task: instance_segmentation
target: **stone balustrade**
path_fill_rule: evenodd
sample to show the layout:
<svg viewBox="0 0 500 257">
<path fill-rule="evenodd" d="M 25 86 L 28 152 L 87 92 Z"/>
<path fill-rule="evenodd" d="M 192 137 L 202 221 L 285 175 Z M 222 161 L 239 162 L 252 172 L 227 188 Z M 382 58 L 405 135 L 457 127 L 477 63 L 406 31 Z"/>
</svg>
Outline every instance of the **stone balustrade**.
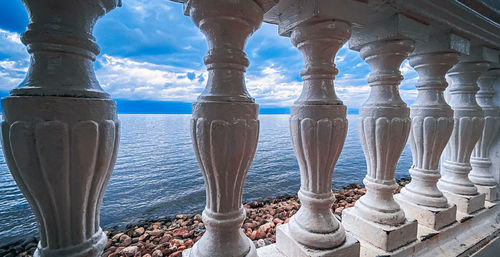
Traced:
<svg viewBox="0 0 500 257">
<path fill-rule="evenodd" d="M 500 179 L 500 96 L 500 21 L 496 20 L 500 6 L 476 1 L 396 0 L 392 1 L 362 0 L 177 0 L 184 3 L 185 12 L 206 37 L 209 50 L 204 60 L 209 74 L 207 86 L 193 105 L 191 128 L 193 146 L 206 187 L 206 206 L 202 217 L 207 230 L 201 239 L 182 255 L 191 257 L 322 256 L 448 256 L 469 255 L 478 251 L 487 254 L 495 247 L 500 247 L 499 232 L 498 184 Z M 37 220 L 40 238 L 35 256 L 89 257 L 101 255 L 107 240 L 99 225 L 99 212 L 104 190 L 112 172 L 119 142 L 119 123 L 116 113 L 116 105 L 100 87 L 93 70 L 93 62 L 100 51 L 92 35 L 92 29 L 97 19 L 121 4 L 121 0 L 23 0 L 30 14 L 30 23 L 22 38 L 31 56 L 31 65 L 24 81 L 2 101 L 4 113 L 2 127 L 3 148 L 10 171 L 30 205 Z M 302 206 L 289 222 L 278 228 L 276 244 L 257 249 L 240 229 L 246 215 L 242 203 L 243 184 L 257 147 L 259 132 L 258 106 L 245 88 L 245 70 L 250 65 L 244 50 L 246 41 L 263 21 L 277 25 L 280 36 L 289 37 L 304 58 L 302 93 L 291 108 L 290 125 L 291 140 L 300 168 L 301 185 L 298 193 Z M 359 135 L 368 168 L 364 181 L 367 192 L 354 206 L 343 211 L 341 221 L 330 210 L 334 199 L 331 188 L 333 172 L 344 143 L 347 131 L 346 107 L 335 93 L 334 80 L 338 72 L 334 62 L 336 53 L 346 42 L 369 64 L 371 71 L 367 79 L 371 93 L 360 110 Z M 400 96 L 398 88 L 403 78 L 399 68 L 406 58 L 418 74 L 417 99 L 409 108 Z M 399 194 L 394 195 L 396 165 L 409 138 L 414 162 L 409 171 L 412 181 Z M 489 242 L 491 246 L 479 250 Z"/>
</svg>

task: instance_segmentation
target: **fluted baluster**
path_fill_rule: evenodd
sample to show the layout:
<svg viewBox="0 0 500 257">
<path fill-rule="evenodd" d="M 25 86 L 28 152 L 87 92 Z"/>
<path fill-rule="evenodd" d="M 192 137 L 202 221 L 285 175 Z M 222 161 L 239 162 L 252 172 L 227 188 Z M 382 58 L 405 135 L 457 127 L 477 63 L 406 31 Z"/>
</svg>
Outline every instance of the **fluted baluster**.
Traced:
<svg viewBox="0 0 500 257">
<path fill-rule="evenodd" d="M 443 154 L 441 161 L 441 178 L 438 183 L 438 187 L 445 195 L 449 201 L 457 205 L 457 210 L 463 213 L 470 214 L 484 207 L 485 194 L 479 194 L 476 187 L 470 180 L 468 176 L 471 169 L 470 158 L 474 147 L 481 136 L 484 122 L 483 113 L 481 107 L 477 103 L 475 95 L 478 90 L 477 81 L 484 71 L 488 69 L 489 65 L 488 60 L 490 53 L 487 48 L 477 46 L 471 49 L 470 56 L 463 56 L 460 61 L 446 74 L 451 83 L 449 90 L 449 103 L 454 111 L 454 126 L 452 134 Z"/>
<path fill-rule="evenodd" d="M 403 78 L 399 70 L 400 64 L 412 50 L 414 44 L 409 40 L 388 40 L 386 41 L 378 41 L 368 44 L 361 49 L 361 56 L 369 63 L 372 70 L 368 79 L 371 89 L 370 97 L 363 105 L 360 111 L 359 131 L 360 137 L 367 161 L 367 174 L 363 182 L 367 188 L 367 193 L 356 202 L 355 208 L 359 215 L 365 219 L 377 223 L 396 226 L 406 222 L 404 213 L 393 199 L 393 190 L 397 188 L 394 178 L 396 165 L 406 143 L 410 129 L 409 109 L 399 96 L 397 87 Z"/>
<path fill-rule="evenodd" d="M 490 149 L 495 138 L 498 135 L 500 126 L 500 108 L 493 103 L 493 99 L 494 93 L 493 84 L 500 75 L 500 68 L 495 67 L 489 70 L 478 79 L 479 90 L 476 95 L 476 99 L 479 105 L 482 109 L 484 113 L 484 126 L 481 137 L 479 139 L 472 153 L 471 160 L 471 165 L 472 169 L 469 178 L 476 186 L 480 193 L 485 193 L 486 200 L 491 201 L 495 201 L 497 197 L 498 184 L 490 169 L 492 163 L 490 159 Z"/>
<path fill-rule="evenodd" d="M 100 87 L 93 71 L 93 62 L 99 50 L 92 35 L 92 29 L 97 19 L 121 3 L 117 0 L 85 1 L 41 1 L 23 0 L 30 14 L 30 23 L 22 39 L 31 55 L 31 63 L 26 78 L 19 87 L 11 91 L 11 96 L 2 100 L 4 119 L 2 126 L 3 149 L 10 170 L 17 184 L 28 201 L 36 217 L 40 238 L 35 256 L 57 257 L 66 256 L 77 257 L 100 256 L 108 240 L 99 225 L 99 212 L 104 190 L 113 169 L 119 141 L 119 124 L 116 113 L 116 105 Z"/>
<path fill-rule="evenodd" d="M 205 35 L 208 42 L 209 50 L 204 60 L 209 72 L 208 84 L 193 106 L 193 118 L 191 124 L 191 131 L 194 148 L 206 185 L 206 205 L 202 218 L 207 229 L 205 233 L 190 251 L 184 251 L 184 256 L 198 257 L 203 256 L 217 257 L 236 256 L 257 256 L 255 247 L 251 240 L 245 236 L 240 228 L 246 216 L 242 203 L 242 191 L 245 178 L 256 149 L 259 131 L 259 123 L 257 119 L 258 107 L 245 89 L 244 73 L 249 63 L 243 50 L 247 39 L 260 25 L 266 8 L 259 1 L 235 0 L 192 0 L 187 2 L 185 8 L 190 17 Z"/>
<path fill-rule="evenodd" d="M 493 142 L 490 148 L 489 158 L 491 162 L 490 171 L 491 173 L 499 184 L 497 191 L 497 201 L 500 197 L 500 132 L 498 132 L 496 136 L 492 139 Z M 498 107 L 500 107 L 500 76 L 492 83 L 492 91 L 493 95 L 492 99 L 492 103 Z"/>
<path fill-rule="evenodd" d="M 419 73 L 419 80 L 416 86 L 418 93 L 416 101 L 411 107 L 410 116 L 412 120 L 412 127 L 410 135 L 410 141 L 413 159 L 413 165 L 409 171 L 412 178 L 411 182 L 401 190 L 400 194 L 396 198 L 408 216 L 418 220 L 419 224 L 436 230 L 455 222 L 456 217 L 456 206 L 448 203 L 447 199 L 437 187 L 437 183 L 440 177 L 438 166 L 440 157 L 451 135 L 453 127 L 453 111 L 443 98 L 443 92 L 448 85 L 445 79 L 445 74 L 452 66 L 458 62 L 460 53 L 467 53 L 470 42 L 456 35 L 438 32 L 427 42 L 418 43 L 415 51 L 409 58 L 410 64 Z"/>
<path fill-rule="evenodd" d="M 353 40 L 349 43 L 352 49 L 359 50 L 362 58 L 370 65 L 371 71 L 368 77 L 368 82 L 370 86 L 370 95 L 360 109 L 359 130 L 359 135 L 365 155 L 367 166 L 367 174 L 363 181 L 367 190 L 366 194 L 358 200 L 353 208 L 345 209 L 342 214 L 342 222 L 346 230 L 350 231 L 354 236 L 386 251 L 391 251 L 416 239 L 417 224 L 415 220 L 406 219 L 405 214 L 393 197 L 393 192 L 397 187 L 395 180 L 395 171 L 397 163 L 407 141 L 411 126 L 409 115 L 409 109 L 399 95 L 398 87 L 403 77 L 399 69 L 402 62 L 414 50 L 414 44 L 412 31 L 423 31 L 427 27 L 400 14 L 386 21 L 368 26 L 359 30 L 354 30 Z"/>
<path fill-rule="evenodd" d="M 304 57 L 305 64 L 301 74 L 304 81 L 302 94 L 291 108 L 290 131 L 293 145 L 300 168 L 301 186 L 298 195 L 301 201 L 302 206 L 292 218 L 288 224 L 278 228 L 277 237 L 277 249 L 287 256 L 311 256 L 313 250 L 317 256 L 330 256 L 334 254 L 341 256 L 359 256 L 359 243 L 351 237 L 346 238 L 343 228 L 330 209 L 335 199 L 332 192 L 331 185 L 333 170 L 343 147 L 347 131 L 346 107 L 336 95 L 334 89 L 333 80 L 338 72 L 334 63 L 334 58 L 338 50 L 350 36 L 351 29 L 348 23 L 336 21 L 319 22 L 305 23 L 294 28 L 291 37 L 292 42 L 301 52 Z"/>
</svg>

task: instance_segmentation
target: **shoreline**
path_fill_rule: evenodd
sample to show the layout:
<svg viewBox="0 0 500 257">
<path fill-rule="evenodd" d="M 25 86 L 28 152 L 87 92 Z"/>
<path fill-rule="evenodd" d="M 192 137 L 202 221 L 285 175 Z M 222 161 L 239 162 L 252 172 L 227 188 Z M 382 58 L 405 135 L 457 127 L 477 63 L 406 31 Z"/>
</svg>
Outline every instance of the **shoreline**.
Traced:
<svg viewBox="0 0 500 257">
<path fill-rule="evenodd" d="M 142 220 L 134 224 L 129 224 L 122 228 L 113 228 L 104 232 L 109 238 L 102 257 L 116 257 L 120 256 L 135 257 L 182 257 L 182 251 L 191 247 L 195 242 L 199 240 L 205 231 L 204 225 L 201 219 L 201 214 L 188 215 L 184 214 L 179 214 L 173 217 L 161 217 Z M 251 202 L 243 204 L 247 216 L 242 226 L 242 230 L 254 243 L 257 248 L 276 243 L 276 228 L 281 225 L 287 223 L 292 215 L 300 208 L 300 201 L 295 193 L 294 195 L 283 195 L 275 198 Z M 342 189 L 333 191 L 336 199 L 332 207 L 332 211 L 340 220 L 342 210 L 351 207 L 366 191 L 363 185 L 351 184 Z M 20 256 L 25 257 L 31 257 L 39 240 L 34 237 L 28 237 L 7 245 L 0 246 L 0 255 L 8 257 Z M 407 176 L 396 180 L 399 188 L 395 190 L 395 194 L 411 180 Z"/>
</svg>

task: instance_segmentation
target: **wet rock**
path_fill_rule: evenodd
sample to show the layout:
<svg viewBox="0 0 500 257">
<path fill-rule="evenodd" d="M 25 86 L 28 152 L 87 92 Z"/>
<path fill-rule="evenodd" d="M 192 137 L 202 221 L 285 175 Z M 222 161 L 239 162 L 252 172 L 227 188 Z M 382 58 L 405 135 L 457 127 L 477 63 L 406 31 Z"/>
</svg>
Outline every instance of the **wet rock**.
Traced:
<svg viewBox="0 0 500 257">
<path fill-rule="evenodd" d="M 261 227 L 259 227 L 259 229 L 253 231 L 252 233 L 253 239 L 251 240 L 256 240 L 265 238 L 266 234 L 265 230 L 261 229 Z"/>
<path fill-rule="evenodd" d="M 147 233 L 142 234 L 139 238 L 138 237 L 139 241 L 145 241 L 148 237 L 149 239 L 149 234 Z"/>
<path fill-rule="evenodd" d="M 165 234 L 161 239 L 159 242 L 161 244 L 169 242 L 173 237 L 171 237 L 173 236 L 169 234 Z"/>
<path fill-rule="evenodd" d="M 138 251 L 139 250 L 137 246 L 130 246 L 125 248 L 119 253 L 126 255 L 124 256 L 130 257 L 134 256 Z"/>
<path fill-rule="evenodd" d="M 162 223 L 160 222 L 156 222 L 152 223 L 150 227 L 152 229 L 150 230 L 155 230 L 159 229 L 162 225 Z"/>
<path fill-rule="evenodd" d="M 163 230 L 155 229 L 156 230 L 148 231 L 147 233 L 152 236 L 161 236 L 164 232 Z"/>
<path fill-rule="evenodd" d="M 279 219 L 280 218 L 277 218 L 273 219 L 273 222 L 276 224 L 283 224 L 283 220 Z"/>
<path fill-rule="evenodd" d="M 177 219 L 181 219 L 183 220 L 187 219 L 188 216 L 184 214 L 179 214 L 178 216 L 177 214 L 175 218 Z"/>
<path fill-rule="evenodd" d="M 263 205 L 263 203 L 258 201 L 253 201 L 255 202 L 252 202 L 248 205 L 252 208 L 256 208 L 264 206 Z"/>
<path fill-rule="evenodd" d="M 120 242 L 119 246 L 124 247 L 129 246 L 132 242 L 132 238 L 125 234 L 120 237 Z"/>
<path fill-rule="evenodd" d="M 173 236 L 176 237 L 186 237 L 189 233 L 189 231 L 185 228 L 181 228 L 179 229 L 178 229 L 173 232 Z"/>
<path fill-rule="evenodd" d="M 182 257 L 182 251 L 177 251 L 173 253 L 169 256 L 172 257 Z"/>
<path fill-rule="evenodd" d="M 154 257 L 163 257 L 163 254 L 161 250 L 155 250 L 152 254 L 151 256 Z"/>
<path fill-rule="evenodd" d="M 138 227 L 140 228 L 136 228 L 133 233 L 133 234 L 134 237 L 138 237 L 142 235 L 143 235 L 143 234 L 145 231 L 146 230 L 142 227 Z"/>
<path fill-rule="evenodd" d="M 113 242 L 119 241 L 120 237 L 125 233 L 118 233 L 116 234 L 111 238 Z"/>
<path fill-rule="evenodd" d="M 189 239 L 187 239 L 184 243 L 184 244 L 187 248 L 191 248 L 194 244 L 193 240 Z"/>
</svg>

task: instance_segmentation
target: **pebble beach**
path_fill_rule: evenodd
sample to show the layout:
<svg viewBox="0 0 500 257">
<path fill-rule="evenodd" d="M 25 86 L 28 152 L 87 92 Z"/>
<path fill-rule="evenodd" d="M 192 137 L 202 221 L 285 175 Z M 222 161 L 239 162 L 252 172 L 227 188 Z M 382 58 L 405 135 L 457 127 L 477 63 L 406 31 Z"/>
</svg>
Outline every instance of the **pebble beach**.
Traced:
<svg viewBox="0 0 500 257">
<path fill-rule="evenodd" d="M 180 214 L 173 217 L 167 217 L 141 221 L 137 224 L 129 224 L 123 231 L 108 230 L 104 232 L 109 238 L 102 257 L 181 257 L 183 251 L 193 246 L 201 237 L 206 230 L 200 214 L 190 215 Z M 247 213 L 247 217 L 242 226 L 242 230 L 254 243 L 257 248 L 265 246 L 276 242 L 276 228 L 287 223 L 300 207 L 300 202 L 297 195 L 286 195 L 262 201 L 256 201 L 244 204 Z M 366 193 L 366 189 L 361 185 L 351 184 L 343 189 L 334 192 L 336 200 L 332 206 L 332 211 L 340 221 L 343 209 L 352 207 L 359 198 Z M 37 238 L 32 237 L 0 247 L 0 256 L 11 257 L 18 256 L 31 257 L 36 249 Z M 408 178 L 397 179 L 399 187 L 394 192 L 398 194 L 400 189 L 410 182 Z"/>
</svg>

